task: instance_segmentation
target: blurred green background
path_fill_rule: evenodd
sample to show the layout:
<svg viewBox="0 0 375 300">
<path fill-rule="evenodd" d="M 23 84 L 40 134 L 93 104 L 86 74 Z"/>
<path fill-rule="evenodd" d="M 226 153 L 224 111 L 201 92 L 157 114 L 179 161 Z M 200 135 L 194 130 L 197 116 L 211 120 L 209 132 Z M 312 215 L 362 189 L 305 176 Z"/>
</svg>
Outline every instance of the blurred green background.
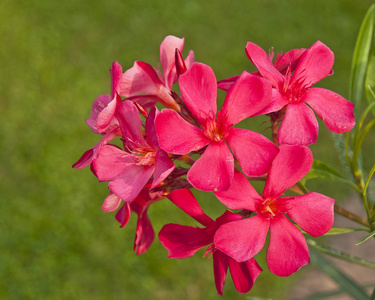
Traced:
<svg viewBox="0 0 375 300">
<path fill-rule="evenodd" d="M 126 71 L 136 59 L 158 66 L 160 42 L 169 34 L 185 38 L 185 56 L 190 48 L 195 51 L 196 60 L 211 65 L 219 80 L 237 74 L 245 70 L 254 70 L 243 50 L 248 40 L 254 42 L 266 49 L 274 47 L 275 53 L 309 46 L 319 39 L 333 50 L 336 57 L 333 76 L 323 80 L 317 86 L 327 87 L 347 97 L 351 58 L 360 23 L 372 1 L 335 0 L 249 1 L 187 1 L 97 0 L 65 1 L 1 0 L 0 5 L 0 83 L 1 140 L 0 181 L 1 192 L 0 211 L 0 299 L 220 299 L 215 290 L 211 259 L 202 258 L 204 250 L 197 253 L 195 257 L 183 260 L 168 259 L 166 251 L 156 239 L 148 252 L 138 257 L 132 251 L 136 218 L 134 214 L 126 228 L 120 229 L 112 213 L 101 212 L 101 204 L 108 192 L 106 183 L 99 184 L 88 168 L 81 170 L 72 169 L 71 165 L 88 149 L 97 143 L 100 137 L 92 133 L 84 121 L 89 116 L 92 103 L 97 96 L 110 92 L 110 68 L 113 61 L 118 61 Z M 248 299 L 253 296 L 282 299 L 291 285 L 297 282 L 299 273 L 287 278 L 278 278 L 269 273 L 262 255 L 259 261 L 264 270 L 249 295 L 237 294 L 229 274 L 224 289 L 224 299 Z M 157 233 L 166 221 L 193 225 L 190 219 L 165 200 L 153 205 L 148 212 Z M 318 143 L 312 147 L 316 158 L 334 164 L 338 163 L 337 155 L 332 146 L 327 129 L 321 125 Z M 210 196 L 199 194 L 199 201 L 212 212 L 217 202 Z M 325 192 L 331 197 L 336 195 L 332 189 L 323 190 L 317 192 Z"/>
</svg>

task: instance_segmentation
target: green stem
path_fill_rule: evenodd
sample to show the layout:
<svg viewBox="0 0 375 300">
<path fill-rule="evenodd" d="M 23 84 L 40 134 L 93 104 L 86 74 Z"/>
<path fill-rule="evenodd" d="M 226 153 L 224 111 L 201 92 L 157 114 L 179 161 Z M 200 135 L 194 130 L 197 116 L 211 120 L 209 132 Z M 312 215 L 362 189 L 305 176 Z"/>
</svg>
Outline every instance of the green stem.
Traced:
<svg viewBox="0 0 375 300">
<path fill-rule="evenodd" d="M 370 225 L 367 219 L 361 217 L 356 215 L 349 211 L 337 205 L 334 206 L 334 211 L 339 214 L 349 219 L 354 221 L 367 227 L 370 227 Z"/>
</svg>

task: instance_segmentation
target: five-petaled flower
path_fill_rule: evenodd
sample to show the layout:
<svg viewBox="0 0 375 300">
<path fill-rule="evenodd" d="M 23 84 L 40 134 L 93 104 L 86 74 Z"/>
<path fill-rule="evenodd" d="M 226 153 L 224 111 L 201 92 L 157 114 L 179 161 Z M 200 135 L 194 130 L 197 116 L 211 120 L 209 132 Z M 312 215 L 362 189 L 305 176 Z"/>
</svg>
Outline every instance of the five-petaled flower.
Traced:
<svg viewBox="0 0 375 300">
<path fill-rule="evenodd" d="M 168 109 L 162 110 L 158 115 L 155 122 L 156 130 L 161 148 L 170 153 L 183 155 L 207 147 L 202 155 L 193 165 L 187 175 L 189 182 L 196 188 L 206 191 L 220 191 L 228 189 L 232 181 L 234 170 L 234 162 L 233 155 L 237 158 L 244 173 L 249 176 L 260 176 L 267 173 L 274 158 L 278 151 L 277 147 L 269 140 L 259 133 L 244 129 L 234 128 L 234 125 L 263 109 L 271 101 L 271 85 L 264 79 L 244 72 L 228 92 L 221 110 L 217 113 L 216 99 L 217 93 L 217 82 L 214 72 L 209 66 L 199 63 L 194 63 L 190 70 L 181 76 L 179 82 L 182 98 L 187 108 L 195 118 L 200 127 L 195 126 L 187 122 L 175 111 Z M 231 149 L 233 153 L 228 149 L 227 143 Z"/>
<path fill-rule="evenodd" d="M 203 228 L 176 224 L 168 224 L 163 227 L 159 233 L 159 238 L 164 247 L 168 250 L 168 256 L 171 258 L 184 258 L 192 256 L 201 248 L 209 245 L 204 256 L 209 255 L 213 257 L 215 283 L 218 294 L 222 295 L 228 268 L 230 270 L 235 287 L 239 292 L 244 293 L 250 291 L 256 279 L 262 270 L 254 258 L 242 262 L 238 262 L 215 248 L 213 241 L 216 230 L 222 225 L 231 222 L 242 219 L 243 216 L 227 211 L 215 221 L 205 214 L 189 189 L 180 189 L 171 193 L 168 197 L 171 201 L 204 226 Z"/>
<path fill-rule="evenodd" d="M 240 172 L 236 172 L 232 185 L 228 191 L 215 193 L 218 199 L 230 209 L 245 209 L 258 214 L 249 218 L 222 225 L 217 231 L 214 238 L 215 246 L 220 250 L 239 262 L 248 260 L 258 253 L 264 246 L 268 231 L 270 231 L 270 239 L 267 254 L 267 261 L 270 271 L 279 276 L 289 276 L 303 266 L 309 263 L 309 253 L 306 241 L 303 235 L 296 226 L 289 221 L 286 215 L 295 222 L 306 232 L 316 237 L 325 234 L 333 225 L 334 215 L 333 208 L 335 200 L 318 193 L 312 192 L 299 196 L 280 197 L 284 192 L 303 178 L 311 168 L 313 159 L 310 149 L 304 146 L 297 146 L 281 145 L 279 153 L 273 163 L 268 175 L 262 196 L 258 194 L 248 181 Z"/>
<path fill-rule="evenodd" d="M 285 110 L 281 124 L 277 134 L 277 138 L 280 144 L 301 145 L 307 146 L 316 142 L 318 134 L 318 122 L 311 107 L 323 121 L 331 132 L 341 133 L 349 131 L 355 126 L 353 110 L 354 105 L 339 95 L 327 89 L 311 87 L 316 83 L 327 76 L 332 72 L 332 68 L 334 61 L 334 54 L 323 42 L 318 41 L 300 55 L 292 75 L 292 64 L 287 70 L 282 73 L 272 63 L 264 50 L 255 44 L 250 42 L 246 45 L 246 54 L 251 61 L 257 68 L 260 74 L 271 82 L 273 87 L 272 98 L 272 104 L 265 109 L 264 113 L 275 112 L 281 110 Z"/>
</svg>

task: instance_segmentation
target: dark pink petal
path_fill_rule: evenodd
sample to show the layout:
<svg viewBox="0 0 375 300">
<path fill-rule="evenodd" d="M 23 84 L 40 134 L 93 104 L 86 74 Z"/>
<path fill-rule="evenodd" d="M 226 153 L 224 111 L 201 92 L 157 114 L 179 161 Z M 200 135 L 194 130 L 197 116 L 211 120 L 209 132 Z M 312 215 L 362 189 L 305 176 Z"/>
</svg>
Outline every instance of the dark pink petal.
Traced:
<svg viewBox="0 0 375 300">
<path fill-rule="evenodd" d="M 105 145 L 115 138 L 117 136 L 121 135 L 121 133 L 119 127 L 115 128 L 113 128 L 106 133 L 98 144 L 93 147 L 85 152 L 81 157 L 72 167 L 78 169 L 84 168 L 85 167 L 90 164 L 98 157 L 101 147 Z"/>
<path fill-rule="evenodd" d="M 316 118 L 313 111 L 306 104 L 302 103 L 290 103 L 287 105 L 285 114 L 278 131 L 277 137 L 280 144 L 299 145 L 307 146 L 315 143 L 317 139 L 319 126 Z"/>
<path fill-rule="evenodd" d="M 122 200 L 116 195 L 114 193 L 110 192 L 108 196 L 106 197 L 102 206 L 103 207 L 101 207 L 104 212 L 112 212 L 116 210 L 120 205 Z"/>
<path fill-rule="evenodd" d="M 117 94 L 116 93 L 112 101 L 108 103 L 108 105 L 98 114 L 96 127 L 98 132 L 102 133 L 106 132 L 109 128 L 114 126 L 118 126 L 118 122 L 116 116 L 115 118 L 115 113 L 118 105 L 121 103 L 121 99 L 119 95 Z"/>
<path fill-rule="evenodd" d="M 237 75 L 232 77 L 231 77 L 221 80 L 217 83 L 219 89 L 226 91 L 227 91 L 231 88 L 234 83 L 240 76 L 241 75 Z"/>
<path fill-rule="evenodd" d="M 238 160 L 244 174 L 248 176 L 260 176 L 268 173 L 273 160 L 279 152 L 277 146 L 261 134 L 246 129 L 230 128 L 230 132 L 226 139 L 234 155 Z"/>
<path fill-rule="evenodd" d="M 302 233 L 282 214 L 279 218 L 271 220 L 270 233 L 270 240 L 267 252 L 267 262 L 269 270 L 277 276 L 288 276 L 299 270 L 301 267 L 310 263 L 309 250 L 305 239 Z"/>
<path fill-rule="evenodd" d="M 134 168 L 135 170 L 142 169 L 142 166 L 137 166 L 134 160 L 133 155 L 126 152 L 115 146 L 111 145 L 106 145 L 101 148 L 98 156 L 93 162 L 95 172 L 98 177 L 99 181 L 105 181 L 112 180 L 116 179 L 120 177 L 129 170 Z"/>
<path fill-rule="evenodd" d="M 151 223 L 147 215 L 147 211 L 146 211 L 140 216 L 139 214 L 138 219 L 138 221 L 136 229 L 136 234 L 134 244 L 134 251 L 135 251 L 137 255 L 139 255 L 146 252 L 151 245 L 154 239 L 155 234 Z"/>
<path fill-rule="evenodd" d="M 120 84 L 122 76 L 122 68 L 120 64 L 116 61 L 115 62 L 114 61 L 110 70 L 111 76 L 111 97 L 113 98 L 115 97 L 115 93 L 119 93 L 120 91 Z"/>
<path fill-rule="evenodd" d="M 291 80 L 291 84 L 298 80 L 302 80 L 307 87 L 311 87 L 313 85 L 317 82 L 329 75 L 332 69 L 334 62 L 334 55 L 332 51 L 324 44 L 320 41 L 318 41 L 311 46 L 311 47 L 307 49 L 301 57 L 293 75 Z"/>
<path fill-rule="evenodd" d="M 169 109 L 163 109 L 157 116 L 155 120 L 155 127 L 159 142 L 160 148 L 170 153 L 183 155 L 192 151 L 196 151 L 202 148 L 211 142 L 211 141 L 205 138 L 201 132 L 201 129 L 198 128 L 185 121 L 177 112 Z"/>
<path fill-rule="evenodd" d="M 280 145 L 279 148 L 280 151 L 273 162 L 267 178 L 263 194 L 263 199 L 276 199 L 285 191 L 302 179 L 311 169 L 313 158 L 311 151 L 308 147 L 298 146 Z"/>
<path fill-rule="evenodd" d="M 215 220 L 215 226 L 217 227 L 215 230 L 220 226 L 226 223 L 235 221 L 243 219 L 243 216 L 232 212 L 228 210 L 226 210 L 222 215 Z M 210 227 L 213 228 L 215 227 Z"/>
<path fill-rule="evenodd" d="M 262 271 L 261 267 L 260 267 L 253 257 L 250 260 L 240 263 L 229 257 L 228 256 L 229 264 L 229 268 L 235 286 L 238 292 L 242 293 L 246 293 L 250 291 L 254 284 L 256 279 Z"/>
<path fill-rule="evenodd" d="M 265 219 L 259 215 L 242 220 L 227 223 L 219 227 L 215 234 L 214 239 L 214 246 L 240 263 L 246 261 L 254 257 L 263 248 L 269 227 L 270 223 L 269 220 Z"/>
<path fill-rule="evenodd" d="M 247 55 L 251 62 L 255 65 L 262 76 L 269 80 L 274 87 L 278 87 L 282 84 L 284 80 L 284 76 L 280 73 L 272 63 L 269 57 L 265 51 L 254 43 L 248 42 L 245 50 Z"/>
<path fill-rule="evenodd" d="M 133 149 L 146 148 L 150 148 L 146 142 L 142 135 L 142 126 L 141 119 L 139 115 L 139 111 L 132 101 L 126 101 L 121 102 L 117 107 L 116 116 L 119 122 L 124 139 L 129 146 Z"/>
<path fill-rule="evenodd" d="M 156 150 L 159 149 L 159 145 L 157 136 L 155 128 L 155 120 L 156 116 L 159 112 L 155 106 L 151 108 L 147 118 L 146 121 L 146 127 L 145 125 L 146 133 L 146 138 L 147 142 L 152 148 Z"/>
<path fill-rule="evenodd" d="M 130 204 L 127 202 L 125 202 L 121 208 L 117 212 L 115 217 L 117 221 L 121 224 L 120 228 L 122 228 L 126 226 L 130 218 L 131 213 Z"/>
<path fill-rule="evenodd" d="M 159 239 L 164 247 L 168 250 L 168 257 L 173 258 L 184 258 L 189 257 L 194 255 L 196 251 L 205 246 L 212 243 L 212 236 L 208 235 L 205 228 L 201 228 L 189 226 L 185 226 L 176 224 L 167 224 L 160 230 L 159 235 Z"/>
<path fill-rule="evenodd" d="M 182 54 L 184 43 L 184 38 L 178 38 L 169 34 L 163 41 L 160 46 L 160 59 L 164 77 L 164 83 L 167 88 L 171 89 L 172 85 L 177 81 L 177 76 L 175 64 L 175 49 L 178 49 Z"/>
<path fill-rule="evenodd" d="M 148 108 L 153 106 L 161 100 L 155 95 L 138 95 L 136 96 L 129 97 L 125 100 L 130 100 L 130 101 L 139 103 L 141 105 L 145 108 Z"/>
<path fill-rule="evenodd" d="M 325 234 L 332 227 L 334 220 L 334 204 L 335 200 L 322 194 L 312 192 L 307 194 L 295 197 L 286 198 L 289 208 L 287 215 L 302 228 L 301 229 L 313 236 L 319 236 Z"/>
<path fill-rule="evenodd" d="M 97 121 L 99 113 L 112 101 L 111 95 L 105 94 L 96 98 L 92 105 L 90 116 L 86 121 L 86 122 L 91 129 L 94 133 L 99 133 L 97 129 Z"/>
<path fill-rule="evenodd" d="M 196 117 L 200 124 L 204 125 L 208 116 L 215 117 L 217 110 L 216 102 L 217 92 L 217 84 L 215 75 L 212 69 L 208 66 L 201 63 L 194 63 L 192 67 L 185 73 L 179 77 L 179 85 L 183 101 L 191 113 Z"/>
<path fill-rule="evenodd" d="M 140 94 L 150 94 L 157 95 L 160 88 L 163 84 L 160 80 L 156 72 L 152 66 L 144 62 L 140 61 L 135 61 L 133 67 L 127 70 L 123 75 L 120 82 L 119 87 L 119 94 L 126 97 L 134 96 Z"/>
<path fill-rule="evenodd" d="M 171 160 L 166 152 L 160 149 L 156 151 L 155 162 L 155 166 L 154 177 L 153 182 L 151 188 L 153 188 L 159 185 L 162 181 L 166 179 L 170 173 L 174 170 L 175 166 L 174 162 Z"/>
<path fill-rule="evenodd" d="M 246 209 L 252 211 L 256 210 L 255 204 L 259 201 L 263 200 L 256 190 L 252 186 L 244 175 L 240 172 L 235 169 L 234 176 L 230 187 L 227 191 L 221 192 L 214 192 L 215 196 L 226 206 L 230 209 Z"/>
<path fill-rule="evenodd" d="M 295 68 L 298 63 L 301 56 L 306 50 L 307 49 L 302 48 L 300 49 L 294 49 L 287 52 L 285 54 L 279 55 L 276 59 L 274 63 L 275 67 L 282 73 L 283 73 L 288 69 L 289 65 L 292 72 Z"/>
<path fill-rule="evenodd" d="M 122 176 L 115 180 L 109 181 L 109 186 L 110 190 L 126 202 L 133 201 L 131 200 L 135 199 L 151 177 L 154 171 L 154 166 L 148 167 L 141 167 L 133 165 L 127 168 L 123 172 Z"/>
<path fill-rule="evenodd" d="M 192 192 L 188 189 L 184 188 L 185 189 L 174 190 L 167 196 L 169 200 L 173 202 L 177 206 L 197 221 L 206 227 L 211 225 L 215 222 L 204 213 L 195 197 Z"/>
<path fill-rule="evenodd" d="M 245 119 L 257 113 L 264 108 L 271 102 L 272 96 L 272 87 L 269 81 L 244 71 L 227 93 L 223 106 L 218 115 L 218 119 L 229 126 L 236 124 Z"/>
<path fill-rule="evenodd" d="M 278 111 L 280 110 L 289 103 L 279 91 L 275 89 L 272 89 L 272 99 L 271 101 L 265 108 L 261 110 L 257 113 L 252 116 L 255 116 L 262 115 Z"/>
<path fill-rule="evenodd" d="M 226 144 L 223 142 L 211 142 L 206 149 L 203 154 L 192 166 L 187 175 L 188 180 L 195 188 L 206 191 L 223 191 L 228 190 L 233 178 L 234 168 L 234 161 L 233 156 Z"/>
<path fill-rule="evenodd" d="M 229 263 L 229 261 L 228 263 L 229 257 L 217 249 L 213 254 L 213 264 L 214 272 L 215 284 L 217 291 L 218 294 L 222 296 L 223 294 L 223 289 L 226 279 L 227 271 Z"/>
<path fill-rule="evenodd" d="M 330 131 L 338 133 L 341 133 L 349 131 L 354 127 L 355 123 L 355 119 L 353 111 L 354 105 L 339 95 L 329 90 L 321 88 L 311 88 L 306 91 L 303 97 L 303 101 L 307 103 L 312 107 L 315 112 L 324 122 Z"/>
</svg>

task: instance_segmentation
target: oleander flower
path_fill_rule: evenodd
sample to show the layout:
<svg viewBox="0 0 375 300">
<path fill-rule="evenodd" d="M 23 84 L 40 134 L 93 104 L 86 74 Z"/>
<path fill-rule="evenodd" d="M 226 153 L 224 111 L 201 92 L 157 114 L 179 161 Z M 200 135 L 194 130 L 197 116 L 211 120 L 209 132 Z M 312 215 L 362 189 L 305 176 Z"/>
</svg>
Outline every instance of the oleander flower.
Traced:
<svg viewBox="0 0 375 300">
<path fill-rule="evenodd" d="M 158 115 L 155 122 L 155 126 L 161 148 L 169 153 L 182 155 L 199 150 L 207 146 L 200 158 L 193 164 L 187 175 L 189 182 L 196 188 L 207 191 L 220 190 L 227 190 L 232 182 L 234 168 L 234 160 L 233 156 L 237 158 L 244 173 L 250 176 L 259 176 L 267 173 L 276 154 L 279 150 L 272 142 L 259 133 L 244 129 L 234 128 L 234 125 L 256 113 L 268 105 L 271 99 L 271 85 L 264 79 L 244 72 L 228 92 L 221 110 L 217 113 L 216 99 L 217 93 L 217 84 L 215 74 L 210 67 L 201 63 L 194 63 L 192 67 L 178 79 L 183 101 L 189 111 L 195 118 L 199 127 L 194 126 L 183 119 L 177 112 L 170 109 L 163 109 Z M 233 153 L 228 149 L 227 143 L 231 149 Z"/>
<path fill-rule="evenodd" d="M 317 41 L 301 55 L 295 68 L 293 74 L 291 65 L 283 74 L 272 63 L 264 50 L 255 44 L 248 41 L 246 48 L 246 54 L 251 61 L 257 68 L 260 74 L 271 82 L 273 87 L 272 98 L 272 107 L 267 107 L 263 113 L 268 113 L 282 110 L 284 115 L 278 131 L 277 138 L 280 144 L 301 145 L 307 146 L 316 142 L 318 134 L 318 122 L 314 114 L 314 111 L 323 121 L 331 132 L 341 133 L 349 131 L 355 126 L 353 110 L 354 105 L 339 95 L 327 89 L 311 87 L 316 83 L 330 74 L 331 74 L 334 61 L 334 54 L 326 45 L 319 41 Z"/>
<path fill-rule="evenodd" d="M 311 152 L 306 146 L 298 146 L 280 145 L 280 152 L 276 157 L 268 174 L 262 196 L 258 194 L 248 181 L 240 172 L 236 172 L 232 185 L 228 191 L 215 193 L 218 199 L 230 209 L 244 209 L 257 214 L 245 219 L 222 225 L 215 234 L 214 241 L 216 248 L 238 261 L 246 261 L 255 256 L 264 246 L 268 231 L 270 231 L 270 238 L 267 253 L 267 263 L 271 272 L 279 276 L 289 276 L 310 261 L 306 240 L 301 232 L 286 216 L 299 225 L 301 229 L 315 237 L 325 234 L 333 225 L 334 215 L 334 199 L 318 193 L 312 192 L 299 196 L 282 197 L 282 194 L 305 176 L 311 168 L 313 159 Z"/>
<path fill-rule="evenodd" d="M 239 263 L 230 257 L 215 248 L 213 242 L 213 238 L 216 231 L 220 226 L 229 222 L 242 219 L 240 215 L 227 211 L 221 216 L 214 221 L 204 213 L 190 190 L 186 189 L 180 189 L 172 192 L 168 197 L 171 201 L 205 227 L 186 226 L 177 224 L 168 224 L 163 227 L 159 233 L 159 238 L 164 247 L 168 250 L 168 257 L 173 258 L 184 258 L 192 256 L 200 249 L 208 245 L 208 247 L 204 256 L 209 255 L 213 257 L 214 275 L 216 288 L 219 295 L 223 295 L 223 287 L 225 283 L 228 268 L 230 270 L 234 284 L 237 290 L 242 293 L 246 293 L 251 290 L 256 279 L 262 270 L 254 258 Z"/>
</svg>

